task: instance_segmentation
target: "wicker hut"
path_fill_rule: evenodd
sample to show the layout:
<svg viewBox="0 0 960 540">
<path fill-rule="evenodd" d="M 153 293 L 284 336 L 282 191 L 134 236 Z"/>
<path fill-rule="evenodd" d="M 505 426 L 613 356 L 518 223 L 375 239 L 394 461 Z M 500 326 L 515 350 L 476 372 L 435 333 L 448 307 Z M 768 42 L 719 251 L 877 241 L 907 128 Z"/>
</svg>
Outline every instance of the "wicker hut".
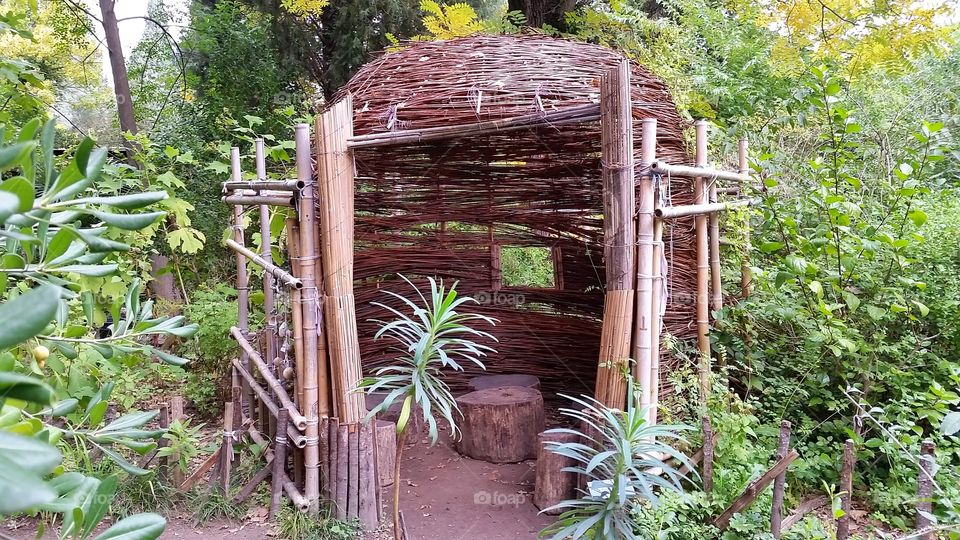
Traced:
<svg viewBox="0 0 960 540">
<path fill-rule="evenodd" d="M 606 286 L 604 262 L 604 211 L 600 122 L 567 119 L 490 133 L 394 145 L 352 146 L 356 165 L 355 224 L 355 293 L 361 356 L 365 371 L 393 360 L 389 342 L 375 341 L 376 320 L 390 315 L 370 302 L 390 300 L 384 289 L 408 294 L 410 288 L 396 277 L 398 272 L 414 279 L 432 276 L 459 282 L 458 290 L 481 301 L 476 310 L 500 320 L 493 332 L 499 340 L 496 354 L 487 360 L 487 373 L 522 373 L 538 375 L 547 398 L 557 391 L 589 394 L 594 391 Z M 424 129 L 526 118 L 549 118 L 552 112 L 598 103 L 601 75 L 624 61 L 620 53 L 595 45 L 535 35 L 514 36 L 475 36 L 450 41 L 414 43 L 384 54 L 362 68 L 334 100 L 352 95 L 354 141 L 398 131 L 413 133 Z M 697 335 L 693 317 L 696 282 L 693 217 L 671 222 L 663 232 L 667 296 L 664 331 L 685 339 Z M 633 129 L 638 167 L 642 118 L 658 119 L 656 156 L 671 163 L 689 163 L 682 132 L 685 126 L 664 83 L 641 65 L 631 63 Z M 552 269 L 551 284 L 533 286 L 504 279 L 500 262 L 510 249 L 548 251 Z M 676 179 L 661 188 L 662 205 L 693 203 L 690 179 Z M 453 388 L 464 388 L 464 376 L 451 380 Z"/>
</svg>

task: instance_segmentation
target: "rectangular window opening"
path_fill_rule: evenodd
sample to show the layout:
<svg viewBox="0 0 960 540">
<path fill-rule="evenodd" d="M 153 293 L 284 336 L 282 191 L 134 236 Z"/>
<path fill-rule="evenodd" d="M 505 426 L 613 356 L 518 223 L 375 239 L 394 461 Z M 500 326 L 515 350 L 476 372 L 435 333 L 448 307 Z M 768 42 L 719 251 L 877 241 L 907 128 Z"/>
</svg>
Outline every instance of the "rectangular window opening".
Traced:
<svg viewBox="0 0 960 540">
<path fill-rule="evenodd" d="M 552 288 L 556 288 L 556 269 L 551 247 L 542 246 L 500 246 L 501 282 L 504 287 Z"/>
</svg>

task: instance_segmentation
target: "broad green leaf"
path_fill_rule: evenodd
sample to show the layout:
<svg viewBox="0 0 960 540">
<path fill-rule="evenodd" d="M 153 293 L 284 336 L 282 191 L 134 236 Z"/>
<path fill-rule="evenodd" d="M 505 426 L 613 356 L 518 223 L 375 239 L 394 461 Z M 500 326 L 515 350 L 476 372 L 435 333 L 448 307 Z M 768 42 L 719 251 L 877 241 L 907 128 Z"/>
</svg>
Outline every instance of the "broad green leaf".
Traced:
<svg viewBox="0 0 960 540">
<path fill-rule="evenodd" d="M 5 224 L 10 217 L 18 213 L 20 202 L 18 198 L 14 194 L 7 192 L 0 192 L 0 224 Z"/>
<path fill-rule="evenodd" d="M 51 404 L 54 398 L 54 393 L 53 389 L 41 380 L 30 376 L 12 372 L 0 372 L 0 400 L 7 399 L 16 399 L 44 405 Z"/>
<path fill-rule="evenodd" d="M 92 197 L 74 200 L 72 204 L 99 204 L 125 210 L 141 209 L 161 201 L 168 197 L 167 193 L 162 191 L 156 191 L 152 192 L 136 193 L 124 195 L 97 197 Z"/>
<path fill-rule="evenodd" d="M 151 348 L 150 351 L 153 355 L 157 356 L 160 360 L 166 363 L 177 366 L 182 366 L 188 363 L 188 360 L 155 348 Z"/>
<path fill-rule="evenodd" d="M 60 292 L 57 288 L 47 285 L 41 285 L 0 305 L 0 349 L 4 349 L 20 343 L 42 332 L 54 317 L 59 306 L 60 300 Z"/>
<path fill-rule="evenodd" d="M 158 219 L 165 215 L 165 212 L 154 212 L 138 214 L 121 214 L 96 211 L 91 213 L 106 224 L 125 230 L 139 230 L 147 227 L 152 224 Z"/>
<path fill-rule="evenodd" d="M 59 451 L 54 447 L 33 437 L 22 436 L 0 431 L 0 455 L 8 460 L 18 468 L 27 472 L 38 475 L 46 475 L 59 465 L 61 458 Z"/>
<path fill-rule="evenodd" d="M 36 140 L 31 140 L 10 145 L 0 146 L 0 171 L 5 171 L 20 164 L 37 145 Z"/>
<path fill-rule="evenodd" d="M 955 435 L 960 429 L 960 411 L 954 411 L 945 415 L 940 426 L 941 432 L 944 436 L 948 436 Z"/>
<path fill-rule="evenodd" d="M 149 513 L 144 513 L 131 516 L 123 519 L 95 538 L 95 540 L 153 540 L 160 537 L 164 530 L 166 525 L 165 519 L 157 514 Z"/>
<path fill-rule="evenodd" d="M 18 212 L 27 212 L 33 208 L 34 198 L 34 187 L 26 178 L 19 176 L 7 180 L 0 184 L 0 191 L 11 193 L 18 198 L 19 202 Z"/>
<path fill-rule="evenodd" d="M 3 495 L 0 499 L 0 514 L 7 515 L 27 510 L 56 499 L 56 493 L 44 483 L 40 475 L 29 471 L 16 463 L 5 453 L 0 453 L 0 491 Z M 49 448 L 53 447 L 43 444 Z"/>
</svg>

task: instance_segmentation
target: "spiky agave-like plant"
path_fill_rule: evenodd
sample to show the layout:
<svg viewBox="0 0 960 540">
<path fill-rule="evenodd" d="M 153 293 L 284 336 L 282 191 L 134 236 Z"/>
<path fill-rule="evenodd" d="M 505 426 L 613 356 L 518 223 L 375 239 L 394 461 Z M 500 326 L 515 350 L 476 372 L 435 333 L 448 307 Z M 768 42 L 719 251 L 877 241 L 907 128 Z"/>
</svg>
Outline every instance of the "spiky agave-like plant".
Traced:
<svg viewBox="0 0 960 540">
<path fill-rule="evenodd" d="M 556 522 L 541 531 L 540 537 L 549 537 L 553 540 L 575 539 L 608 540 L 635 539 L 631 512 L 640 497 L 654 502 L 658 501 L 655 488 L 682 492 L 681 480 L 686 477 L 666 462 L 664 455 L 690 470 L 694 470 L 686 456 L 662 440 L 682 441 L 680 432 L 693 429 L 684 425 L 652 425 L 647 423 L 645 409 L 639 406 L 640 397 L 631 376 L 626 375 L 629 397 L 626 411 L 609 408 L 594 398 L 585 396 L 579 398 L 562 395 L 583 409 L 561 408 L 561 413 L 577 421 L 577 425 L 588 426 L 586 434 L 575 429 L 559 428 L 547 432 L 577 434 L 579 442 L 546 442 L 547 450 L 573 460 L 577 465 L 563 470 L 584 475 L 593 486 L 578 499 L 567 500 L 545 510 L 565 509 Z"/>
<path fill-rule="evenodd" d="M 460 415 L 460 410 L 442 375 L 443 367 L 462 372 L 465 361 L 486 369 L 481 359 L 495 349 L 475 342 L 476 339 L 497 339 L 492 335 L 469 326 L 478 322 L 494 325 L 496 319 L 473 313 L 462 313 L 456 310 L 467 303 L 476 302 L 475 298 L 457 295 L 456 282 L 449 289 L 431 277 L 429 298 L 408 279 L 400 275 L 417 293 L 422 305 L 391 291 L 384 291 L 412 309 L 412 314 L 408 314 L 381 303 L 374 304 L 392 313 L 397 319 L 390 321 L 376 320 L 381 326 L 374 339 L 386 337 L 399 342 L 397 364 L 378 368 L 371 376 L 360 381 L 358 387 L 368 392 L 388 391 L 386 398 L 368 413 L 367 420 L 388 409 L 397 399 L 402 399 L 401 411 L 397 424 L 397 446 L 394 473 L 393 514 L 395 539 L 399 540 L 399 493 L 401 457 L 409 419 L 414 409 L 419 409 L 429 427 L 431 446 L 438 441 L 437 414 L 448 423 L 454 438 L 458 435 L 456 414 Z"/>
</svg>

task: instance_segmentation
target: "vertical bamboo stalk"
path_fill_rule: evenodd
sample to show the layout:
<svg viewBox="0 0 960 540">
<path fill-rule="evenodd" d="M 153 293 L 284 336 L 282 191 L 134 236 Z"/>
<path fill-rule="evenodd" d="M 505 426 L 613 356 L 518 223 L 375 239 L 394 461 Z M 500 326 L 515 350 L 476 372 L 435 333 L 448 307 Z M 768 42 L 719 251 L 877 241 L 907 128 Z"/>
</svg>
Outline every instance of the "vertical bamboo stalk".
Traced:
<svg viewBox="0 0 960 540">
<path fill-rule="evenodd" d="M 704 492 L 708 494 L 712 492 L 713 482 L 713 471 L 714 449 L 715 442 L 714 438 L 714 434 L 710 420 L 708 416 L 704 415 L 701 420 L 703 435 L 703 445 L 702 482 Z"/>
<path fill-rule="evenodd" d="M 249 291 L 246 259 L 241 253 L 236 253 L 238 308 L 238 328 L 246 335 L 249 329 Z M 233 240 L 244 246 L 243 207 L 238 205 L 233 207 Z M 242 178 L 240 159 L 240 152 L 238 147 L 231 147 L 231 180 L 240 182 Z M 254 418 L 253 394 L 251 389 L 246 381 L 242 381 L 242 386 L 244 393 L 244 401 L 249 411 L 250 419 Z M 246 352 L 240 351 L 240 363 L 250 372 L 250 362 Z"/>
<path fill-rule="evenodd" d="M 278 374 L 275 363 L 277 356 L 277 329 L 276 306 L 274 291 L 274 276 L 269 272 L 264 271 L 263 276 L 264 308 L 266 319 L 264 345 L 266 362 L 273 370 L 274 375 Z M 259 209 L 261 242 L 261 256 L 268 262 L 274 264 L 270 223 L 270 209 L 268 205 L 260 205 Z M 264 140 L 258 137 L 255 141 L 255 163 L 257 180 L 266 180 L 266 173 L 264 147 Z"/>
<path fill-rule="evenodd" d="M 744 249 L 741 262 L 741 297 L 745 299 L 750 296 L 752 288 L 752 272 L 750 267 L 751 261 L 751 233 L 749 215 L 749 207 L 746 207 L 747 217 L 743 226 L 744 227 L 743 234 Z M 739 140 L 738 149 L 738 172 L 742 174 L 749 174 L 748 153 L 748 141 L 745 137 Z M 747 193 L 746 186 L 740 186 L 742 193 Z"/>
<path fill-rule="evenodd" d="M 636 198 L 633 174 L 633 138 L 630 67 L 629 60 L 623 59 L 618 66 L 607 71 L 601 77 L 601 135 L 604 211 L 604 260 L 606 275 L 606 290 L 600 351 L 595 392 L 597 399 L 609 407 L 625 408 L 626 384 L 622 374 L 623 364 L 631 354 L 631 334 L 636 331 L 648 331 L 646 320 L 640 326 L 634 327 L 634 282 L 636 270 L 633 216 L 636 208 Z"/>
<path fill-rule="evenodd" d="M 647 421 L 651 424 L 657 423 L 657 409 L 659 397 L 659 371 L 660 337 L 662 325 L 661 303 L 663 299 L 662 237 L 663 221 L 654 218 L 652 212 L 660 206 L 659 194 L 656 190 L 660 186 L 654 186 L 654 179 L 649 170 L 650 165 L 656 160 L 657 119 L 644 119 L 642 123 L 641 159 L 640 167 L 642 172 L 641 182 L 649 183 L 649 202 L 643 199 L 646 192 L 645 188 L 641 188 L 641 213 L 638 220 L 644 220 L 647 215 L 652 223 L 652 234 L 649 251 L 649 257 L 651 288 L 648 311 L 649 329 L 649 359 L 647 397 Z M 638 266 L 643 266 L 644 247 L 641 240 L 638 251 Z M 642 295 L 638 295 L 638 310 L 643 299 Z M 642 213 L 648 206 L 651 214 Z"/>
<path fill-rule="evenodd" d="M 710 273 L 710 284 L 712 309 L 717 312 L 721 310 L 723 306 L 723 293 L 721 280 L 720 259 L 720 245 L 719 212 L 713 212 L 708 215 L 709 229 Z M 716 203 L 718 200 L 718 179 L 712 178 L 709 183 L 708 198 L 710 203 Z"/>
<path fill-rule="evenodd" d="M 773 496 L 771 510 L 771 533 L 775 539 L 780 539 L 782 532 L 782 514 L 785 486 L 786 470 L 774 479 Z M 777 462 L 786 457 L 789 450 L 791 429 L 791 423 L 786 420 L 781 422 L 779 441 L 776 457 Z"/>
<path fill-rule="evenodd" d="M 302 276 L 301 300 L 304 366 L 303 371 L 303 391 L 304 399 L 302 412 L 307 419 L 307 426 L 305 431 L 306 443 L 304 450 L 304 494 L 310 503 L 310 513 L 315 515 L 319 508 L 319 439 L 317 357 L 317 334 L 316 330 L 319 307 L 313 261 L 316 255 L 314 237 L 317 231 L 315 212 L 314 179 L 311 156 L 309 127 L 305 124 L 298 124 L 295 128 L 297 178 L 305 185 L 300 200 L 299 211 L 300 225 L 299 229 L 301 257 L 308 262 L 301 264 Z"/>
<path fill-rule="evenodd" d="M 933 522 L 929 518 L 933 511 L 932 499 L 934 482 L 933 477 L 936 468 L 935 445 L 932 440 L 926 439 L 921 443 L 920 462 L 918 477 L 916 527 L 918 531 L 923 531 L 931 526 Z M 934 540 L 934 535 L 933 531 L 921 532 L 918 538 L 922 540 Z"/>
<path fill-rule="evenodd" d="M 302 411 L 304 403 L 303 388 L 304 378 L 303 374 L 304 364 L 303 338 L 302 303 L 300 289 L 292 289 L 290 293 L 291 303 L 293 307 L 291 319 L 294 346 L 295 368 L 296 377 L 295 386 L 298 407 Z M 300 241 L 299 226 L 296 219 L 288 218 L 285 222 L 287 237 L 288 251 L 291 262 L 292 275 L 302 278 L 302 259 L 300 255 Z"/>
<path fill-rule="evenodd" d="M 286 432 L 289 424 L 289 414 L 285 407 L 278 410 L 274 452 L 271 493 L 271 504 L 269 512 L 270 520 L 275 519 L 279 511 L 283 492 L 283 482 L 285 478 L 285 473 L 287 442 Z"/>
<path fill-rule="evenodd" d="M 707 222 L 707 216 L 702 214 L 695 217 L 697 276 L 696 311 L 698 343 L 700 362 L 699 374 L 700 380 L 700 396 L 702 403 L 706 405 L 710 390 L 711 357 L 709 331 L 709 256 Z M 708 162 L 707 149 L 707 125 L 706 121 L 701 120 L 696 122 L 696 142 L 695 165 L 702 167 L 706 167 Z M 708 195 L 703 177 L 696 177 L 694 186 L 696 204 L 707 204 Z"/>
<path fill-rule="evenodd" d="M 233 457 L 233 439 L 232 434 L 234 427 L 234 414 L 233 410 L 234 404 L 231 402 L 225 402 L 224 411 L 224 430 L 221 455 L 221 480 L 220 489 L 225 496 L 229 495 L 231 471 L 231 464 Z"/>
<path fill-rule="evenodd" d="M 845 540 L 849 537 L 850 523 L 850 517 L 852 497 L 853 478 L 856 461 L 855 448 L 853 440 L 848 439 L 845 443 L 843 455 L 843 460 L 840 479 L 841 501 L 841 507 L 843 514 L 837 521 L 837 531 L 836 536 L 837 540 Z"/>
<path fill-rule="evenodd" d="M 319 309 L 316 329 L 317 337 L 317 367 L 318 389 L 318 413 L 321 418 L 325 418 L 331 415 L 333 409 L 330 370 L 330 359 L 326 331 L 326 323 L 324 313 L 325 307 L 324 260 L 322 256 L 322 234 L 316 234 L 314 238 L 314 247 L 316 256 L 314 261 L 316 286 L 321 309 Z M 322 161 L 323 148 L 319 141 L 319 130 L 315 130 L 318 141 L 315 148 L 315 157 L 318 168 L 315 174 L 319 174 L 319 168 Z M 319 181 L 313 185 L 315 199 L 319 201 L 321 197 L 320 192 L 321 188 Z M 321 224 L 322 214 L 316 218 L 319 225 Z"/>
<path fill-rule="evenodd" d="M 324 320 L 326 328 L 335 414 L 346 424 L 353 424 L 362 420 L 366 412 L 362 393 L 354 391 L 361 376 L 361 367 L 353 291 L 354 213 L 354 165 L 352 153 L 348 150 L 346 140 L 353 134 L 352 97 L 348 95 L 317 119 L 318 169 L 320 216 L 323 233 L 321 240 L 324 274 L 322 280 L 325 289 Z"/>
</svg>

